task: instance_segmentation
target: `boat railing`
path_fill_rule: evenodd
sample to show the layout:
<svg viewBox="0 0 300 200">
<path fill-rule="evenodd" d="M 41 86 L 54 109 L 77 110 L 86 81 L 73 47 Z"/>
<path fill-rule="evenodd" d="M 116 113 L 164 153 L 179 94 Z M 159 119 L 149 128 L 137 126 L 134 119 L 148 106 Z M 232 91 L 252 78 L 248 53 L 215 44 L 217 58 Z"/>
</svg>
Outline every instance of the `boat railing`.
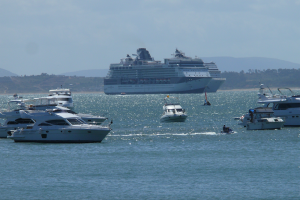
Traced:
<svg viewBox="0 0 300 200">
<path fill-rule="evenodd" d="M 287 96 L 283 94 L 281 90 L 288 90 L 292 95 L 290 96 L 294 96 L 294 92 L 289 88 L 278 88 L 279 93 L 283 96 Z"/>
</svg>

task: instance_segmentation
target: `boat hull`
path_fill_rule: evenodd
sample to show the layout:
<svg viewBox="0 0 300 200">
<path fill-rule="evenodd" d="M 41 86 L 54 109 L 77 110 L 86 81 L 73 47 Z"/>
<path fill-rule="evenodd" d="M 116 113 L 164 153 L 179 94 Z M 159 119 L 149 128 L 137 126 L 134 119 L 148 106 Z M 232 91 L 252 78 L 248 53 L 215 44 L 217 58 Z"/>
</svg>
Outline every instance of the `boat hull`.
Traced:
<svg viewBox="0 0 300 200">
<path fill-rule="evenodd" d="M 174 114 L 176 115 L 164 115 L 161 117 L 160 122 L 185 122 L 187 118 L 187 116 L 185 115 L 178 115 Z"/>
<path fill-rule="evenodd" d="M 213 78 L 209 77 L 192 77 L 190 78 L 186 77 L 184 78 L 178 79 L 178 83 L 158 84 L 105 84 L 104 86 L 104 90 L 105 94 L 112 95 L 118 95 L 122 93 L 131 94 L 172 94 L 195 93 L 203 93 L 205 88 L 211 80 Z"/>
<path fill-rule="evenodd" d="M 266 122 L 268 123 L 260 122 L 255 122 L 253 123 L 248 123 L 247 126 L 247 130 L 265 130 L 280 129 L 284 126 L 284 122 Z"/>
<path fill-rule="evenodd" d="M 206 92 L 211 93 L 217 92 L 218 89 L 223 85 L 226 80 L 226 78 L 212 78 L 212 79 L 209 83 L 206 88 Z"/>
<path fill-rule="evenodd" d="M 0 128 L 0 138 L 7 138 L 7 136 L 9 136 L 11 132 L 12 131 L 13 131 L 19 128 L 26 128 L 27 124 L 25 125 L 19 125 L 18 127 L 14 126 L 16 127 L 2 126 Z"/>
<path fill-rule="evenodd" d="M 290 110 L 292 109 L 282 110 L 274 110 L 273 108 L 274 114 L 277 118 L 278 117 L 284 118 L 285 120 L 284 126 L 290 126 L 299 127 L 300 125 L 300 109 L 296 109 Z"/>
<path fill-rule="evenodd" d="M 51 143 L 85 143 L 98 142 L 102 142 L 102 141 L 110 131 L 110 129 L 108 128 L 104 128 L 100 130 L 94 129 L 67 129 L 45 130 L 36 130 L 20 129 L 14 132 L 11 136 L 7 136 L 7 138 L 12 139 L 16 142 L 28 142 Z"/>
</svg>

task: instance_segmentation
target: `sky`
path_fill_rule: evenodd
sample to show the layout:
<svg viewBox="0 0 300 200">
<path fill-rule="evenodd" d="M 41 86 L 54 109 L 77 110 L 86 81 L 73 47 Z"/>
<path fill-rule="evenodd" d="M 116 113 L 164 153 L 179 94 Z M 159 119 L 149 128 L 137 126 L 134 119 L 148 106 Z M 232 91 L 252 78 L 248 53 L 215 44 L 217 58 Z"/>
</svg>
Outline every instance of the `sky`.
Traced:
<svg viewBox="0 0 300 200">
<path fill-rule="evenodd" d="M 158 60 L 171 57 L 176 48 L 183 51 L 187 56 L 210 57 L 223 56 L 238 57 L 260 57 L 275 58 L 300 64 L 300 0 L 146 0 L 33 0 L 0 0 L 0 68 L 10 71 L 19 75 L 37 75 L 42 73 L 57 74 L 88 69 L 108 69 L 110 63 L 117 63 L 128 54 L 135 54 L 137 49 L 143 47 L 148 49 L 152 57 Z"/>
</svg>

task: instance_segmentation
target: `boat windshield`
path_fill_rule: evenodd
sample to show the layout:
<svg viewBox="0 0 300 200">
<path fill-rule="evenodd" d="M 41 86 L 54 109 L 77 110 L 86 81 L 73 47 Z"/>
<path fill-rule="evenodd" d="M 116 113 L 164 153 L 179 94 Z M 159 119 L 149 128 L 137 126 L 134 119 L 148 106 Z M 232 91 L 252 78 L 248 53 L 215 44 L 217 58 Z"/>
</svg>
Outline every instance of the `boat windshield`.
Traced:
<svg viewBox="0 0 300 200">
<path fill-rule="evenodd" d="M 79 125 L 84 124 L 86 123 L 82 121 L 82 120 L 74 118 L 68 118 L 70 119 L 66 119 L 73 125 Z"/>
<path fill-rule="evenodd" d="M 175 112 L 175 109 L 168 109 L 168 112 Z"/>
<path fill-rule="evenodd" d="M 55 100 L 60 101 L 66 101 L 72 103 L 72 99 L 70 98 L 58 98 Z"/>
<path fill-rule="evenodd" d="M 300 103 L 281 103 L 277 104 L 275 107 L 274 105 L 274 110 L 285 110 L 289 108 L 300 108 Z"/>
<path fill-rule="evenodd" d="M 71 110 L 65 110 L 55 109 L 51 112 L 58 113 L 66 113 L 77 114 L 77 113 Z"/>
<path fill-rule="evenodd" d="M 62 125 L 67 126 L 71 125 L 64 120 L 49 120 L 45 122 L 53 125 Z"/>
<path fill-rule="evenodd" d="M 177 112 L 183 112 L 183 109 L 176 109 Z"/>
<path fill-rule="evenodd" d="M 10 121 L 7 123 L 8 125 L 15 124 L 33 124 L 36 122 L 34 120 L 26 118 L 19 118 L 14 121 Z"/>
</svg>

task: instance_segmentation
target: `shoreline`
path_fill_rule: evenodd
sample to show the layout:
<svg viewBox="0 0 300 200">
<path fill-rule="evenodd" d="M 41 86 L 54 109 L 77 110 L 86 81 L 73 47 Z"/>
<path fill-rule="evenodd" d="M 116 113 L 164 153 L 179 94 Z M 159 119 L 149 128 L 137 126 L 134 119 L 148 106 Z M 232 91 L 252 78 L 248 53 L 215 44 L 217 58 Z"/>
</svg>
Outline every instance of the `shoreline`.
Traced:
<svg viewBox="0 0 300 200">
<path fill-rule="evenodd" d="M 238 91 L 257 91 L 260 89 L 258 88 L 248 88 L 244 89 L 220 89 L 216 92 L 215 93 L 219 92 L 223 92 Z M 89 92 L 71 92 L 74 94 L 104 94 L 104 92 L 102 91 L 93 91 Z M 27 93 L 17 93 L 19 96 L 20 95 L 27 95 L 42 94 L 46 95 L 50 94 L 45 92 L 39 93 L 31 93 L 25 92 Z M 16 93 L 0 93 L 0 95 L 11 95 L 11 96 L 15 94 L 16 94 Z M 300 90 L 300 87 L 292 87 L 289 89 L 294 90 Z M 273 91 L 277 91 L 277 88 L 269 88 Z M 201 92 L 200 94 L 202 94 Z"/>
</svg>

